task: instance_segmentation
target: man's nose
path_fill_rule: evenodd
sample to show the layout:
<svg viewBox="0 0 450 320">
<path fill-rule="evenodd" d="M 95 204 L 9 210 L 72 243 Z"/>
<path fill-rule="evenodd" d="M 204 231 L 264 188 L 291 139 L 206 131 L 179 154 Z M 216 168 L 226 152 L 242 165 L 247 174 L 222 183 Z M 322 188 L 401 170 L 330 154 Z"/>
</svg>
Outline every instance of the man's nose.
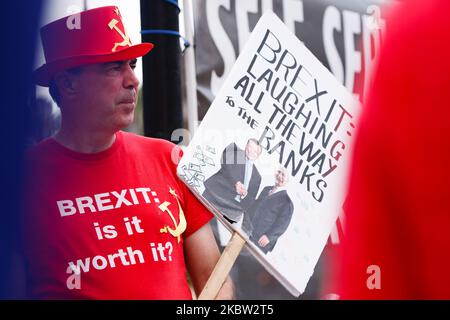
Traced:
<svg viewBox="0 0 450 320">
<path fill-rule="evenodd" d="M 139 85 L 139 79 L 137 78 L 135 73 L 131 66 L 127 66 L 124 78 L 124 87 L 129 89 L 133 88 L 137 89 L 137 88 Z"/>
</svg>

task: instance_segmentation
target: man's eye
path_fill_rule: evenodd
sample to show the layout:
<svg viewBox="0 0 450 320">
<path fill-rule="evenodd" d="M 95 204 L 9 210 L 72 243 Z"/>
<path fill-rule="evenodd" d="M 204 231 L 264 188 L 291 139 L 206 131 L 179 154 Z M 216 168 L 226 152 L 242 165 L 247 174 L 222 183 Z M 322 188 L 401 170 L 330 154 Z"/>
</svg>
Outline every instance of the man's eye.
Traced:
<svg viewBox="0 0 450 320">
<path fill-rule="evenodd" d="M 116 72 L 121 70 L 121 66 L 119 65 L 111 65 L 113 66 L 109 66 L 106 70 L 109 72 Z"/>
<path fill-rule="evenodd" d="M 136 64 L 130 64 L 130 67 L 134 70 L 136 68 Z"/>
</svg>

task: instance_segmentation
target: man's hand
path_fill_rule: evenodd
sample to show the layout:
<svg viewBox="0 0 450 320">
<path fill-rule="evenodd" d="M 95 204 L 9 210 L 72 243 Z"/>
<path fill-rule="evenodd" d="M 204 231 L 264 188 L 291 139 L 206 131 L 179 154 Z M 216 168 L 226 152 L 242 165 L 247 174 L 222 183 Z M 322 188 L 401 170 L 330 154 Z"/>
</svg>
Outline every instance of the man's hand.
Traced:
<svg viewBox="0 0 450 320">
<path fill-rule="evenodd" d="M 266 235 L 262 235 L 258 241 L 258 243 L 260 247 L 264 247 L 269 244 L 270 240 L 269 239 Z"/>
<path fill-rule="evenodd" d="M 235 184 L 236 193 L 240 195 L 242 197 L 240 198 L 244 198 L 247 195 L 247 191 L 244 185 L 239 181 Z"/>
</svg>

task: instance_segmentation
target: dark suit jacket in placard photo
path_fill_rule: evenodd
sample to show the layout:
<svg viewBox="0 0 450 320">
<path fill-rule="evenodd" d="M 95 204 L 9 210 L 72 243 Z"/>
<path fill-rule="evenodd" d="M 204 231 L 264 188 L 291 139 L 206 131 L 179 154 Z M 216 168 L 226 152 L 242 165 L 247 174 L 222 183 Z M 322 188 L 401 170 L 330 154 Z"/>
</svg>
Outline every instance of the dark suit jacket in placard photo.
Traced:
<svg viewBox="0 0 450 320">
<path fill-rule="evenodd" d="M 239 148 L 235 143 L 230 143 L 224 150 L 221 159 L 221 168 L 204 182 L 205 190 L 202 195 L 209 202 L 213 205 L 227 218 L 233 222 L 237 221 L 255 200 L 261 181 L 261 176 L 255 165 L 253 164 L 252 172 L 247 191 L 247 195 L 239 201 L 235 199 L 237 195 L 235 186 L 238 181 L 244 183 L 246 159 L 245 151 Z"/>
<path fill-rule="evenodd" d="M 250 236 L 250 240 L 255 243 L 257 247 L 265 253 L 272 251 L 278 239 L 287 229 L 290 223 L 294 210 L 294 205 L 286 190 L 281 190 L 270 195 L 269 193 L 273 186 L 266 186 L 261 192 L 258 198 L 248 210 L 245 214 L 242 227 Z M 266 235 L 270 240 L 269 244 L 264 247 L 258 246 L 258 241 L 262 235 Z"/>
</svg>

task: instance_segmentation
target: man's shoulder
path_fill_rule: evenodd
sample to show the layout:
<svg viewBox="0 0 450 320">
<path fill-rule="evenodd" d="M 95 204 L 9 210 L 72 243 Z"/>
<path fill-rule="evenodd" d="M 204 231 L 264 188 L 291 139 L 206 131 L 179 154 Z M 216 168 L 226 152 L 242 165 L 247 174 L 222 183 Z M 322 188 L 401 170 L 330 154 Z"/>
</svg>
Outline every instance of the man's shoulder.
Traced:
<svg viewBox="0 0 450 320">
<path fill-rule="evenodd" d="M 282 189 L 284 190 L 281 190 L 277 193 L 281 196 L 287 199 L 291 200 L 288 193 L 287 189 Z"/>
<path fill-rule="evenodd" d="M 154 152 L 158 150 L 163 151 L 172 150 L 176 145 L 169 141 L 163 139 L 148 137 L 128 132 L 122 132 L 123 137 L 126 144 L 131 145 L 137 146 L 141 148 L 152 148 Z"/>
<path fill-rule="evenodd" d="M 157 138 L 147 137 L 132 133 L 126 132 L 122 132 L 124 143 L 128 151 L 135 155 L 144 155 L 147 157 L 161 157 L 165 159 L 177 159 L 181 158 L 182 154 L 181 150 L 178 146 L 171 142 L 163 139 Z"/>
<path fill-rule="evenodd" d="M 227 150 L 242 151 L 242 149 L 238 147 L 236 143 L 234 142 L 233 142 L 229 144 L 224 148 Z"/>
<path fill-rule="evenodd" d="M 283 189 L 285 190 L 280 190 L 272 195 L 272 199 L 274 199 L 274 201 L 288 205 L 289 205 L 293 202 L 292 201 L 287 191 L 287 190 Z"/>
<path fill-rule="evenodd" d="M 293 211 L 294 207 L 294 204 L 292 200 L 287 191 L 288 190 L 283 190 L 279 192 L 282 193 L 283 201 L 284 204 L 290 208 L 290 211 Z"/>
<path fill-rule="evenodd" d="M 54 150 L 55 146 L 53 139 L 49 137 L 26 149 L 25 152 L 25 159 L 35 159 L 44 156 L 49 155 L 49 151 L 50 151 Z"/>
<path fill-rule="evenodd" d="M 24 152 L 23 157 L 23 161 L 22 165 L 27 175 L 34 175 L 40 172 L 42 173 L 49 172 L 54 169 L 55 164 L 58 163 L 59 160 L 56 143 L 52 138 L 47 138 L 43 140 L 32 146 L 29 146 Z"/>
<path fill-rule="evenodd" d="M 233 142 L 229 144 L 224 148 L 223 155 L 226 157 L 232 157 L 232 164 L 236 164 L 236 160 L 238 165 L 239 164 L 245 164 L 245 151 L 238 147 L 236 143 Z M 229 163 L 227 162 L 227 164 L 231 164 Z"/>
</svg>

